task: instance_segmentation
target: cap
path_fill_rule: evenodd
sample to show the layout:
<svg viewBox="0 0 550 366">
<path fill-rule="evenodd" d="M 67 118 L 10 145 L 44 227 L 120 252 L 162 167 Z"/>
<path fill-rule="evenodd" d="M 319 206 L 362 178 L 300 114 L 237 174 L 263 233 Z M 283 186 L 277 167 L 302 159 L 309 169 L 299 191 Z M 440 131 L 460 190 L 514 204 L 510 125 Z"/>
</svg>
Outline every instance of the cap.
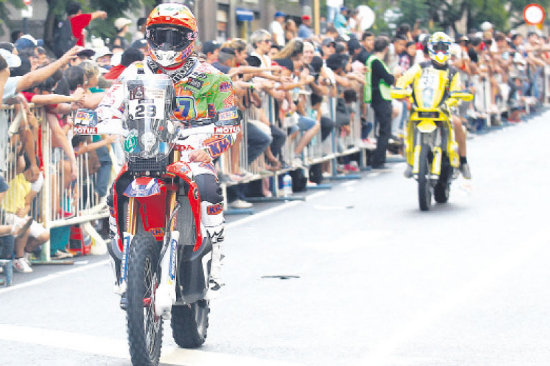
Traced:
<svg viewBox="0 0 550 366">
<path fill-rule="evenodd" d="M 79 57 L 85 57 L 92 58 L 95 54 L 96 53 L 93 49 L 89 49 L 87 48 L 88 49 L 83 49 L 76 54 Z"/>
<path fill-rule="evenodd" d="M 112 56 L 113 54 L 109 49 L 108 47 L 104 47 L 102 48 L 101 48 L 96 51 L 94 59 L 96 60 L 101 57 L 108 55 Z"/>
<path fill-rule="evenodd" d="M 308 15 L 302 15 L 301 19 L 303 20 L 301 21 L 307 20 L 311 20 L 311 17 Z"/>
<path fill-rule="evenodd" d="M 220 48 L 221 45 L 216 41 L 205 41 L 202 46 L 202 52 L 206 55 L 209 53 L 213 53 L 216 49 Z"/>
<path fill-rule="evenodd" d="M 282 17 L 286 17 L 286 14 L 285 13 L 281 11 L 277 11 L 274 15 L 274 18 Z"/>
<path fill-rule="evenodd" d="M 132 22 L 130 19 L 122 17 L 115 19 L 114 26 L 119 30 L 120 30 L 125 27 L 124 26 L 132 24 Z"/>
<path fill-rule="evenodd" d="M 460 36 L 456 39 L 460 42 L 461 41 L 469 41 L 469 38 L 465 35 L 459 35 Z"/>
<path fill-rule="evenodd" d="M 20 66 L 21 66 L 21 59 L 16 55 L 5 49 L 0 49 L 0 56 L 1 56 L 5 59 L 7 63 L 9 68 L 16 68 Z"/>
<path fill-rule="evenodd" d="M 493 27 L 493 26 L 490 22 L 486 21 L 482 23 L 480 27 L 483 32 L 488 31 L 492 29 Z"/>
<path fill-rule="evenodd" d="M 36 47 L 36 40 L 33 38 L 32 40 L 27 37 L 24 36 L 20 38 L 15 42 L 15 47 L 19 50 L 23 50 L 25 49 L 32 48 Z M 31 37 L 33 36 L 28 36 Z"/>
<path fill-rule="evenodd" d="M 334 44 L 336 43 L 333 38 L 329 37 L 328 37 L 324 39 L 323 39 L 321 43 L 322 46 L 328 46 L 330 44 Z"/>
</svg>

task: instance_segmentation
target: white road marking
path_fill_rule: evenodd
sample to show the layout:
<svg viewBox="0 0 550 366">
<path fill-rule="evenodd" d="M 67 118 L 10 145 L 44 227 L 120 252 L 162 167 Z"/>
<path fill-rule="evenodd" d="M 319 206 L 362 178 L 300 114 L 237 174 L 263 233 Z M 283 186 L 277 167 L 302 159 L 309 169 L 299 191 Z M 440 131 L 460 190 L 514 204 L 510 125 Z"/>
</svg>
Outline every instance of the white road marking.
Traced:
<svg viewBox="0 0 550 366">
<path fill-rule="evenodd" d="M 66 270 L 44 276 L 24 283 L 12 285 L 12 286 L 0 289 L 0 295 L 14 291 L 20 289 L 44 283 L 57 278 L 65 277 L 72 274 L 88 270 L 97 267 L 102 266 L 109 263 L 109 258 L 92 264 L 75 267 L 69 270 Z"/>
<path fill-rule="evenodd" d="M 54 348 L 70 350 L 85 353 L 129 360 L 128 345 L 125 340 L 94 336 L 78 333 L 8 324 L 0 324 L 0 340 L 45 346 Z M 299 366 L 300 364 L 274 360 L 265 360 L 252 357 L 197 350 L 191 350 L 171 347 L 164 350 L 160 362 L 172 365 L 199 366 L 229 365 L 250 366 Z"/>
<path fill-rule="evenodd" d="M 453 288 L 447 296 L 427 307 L 402 327 L 396 330 L 392 336 L 384 340 L 379 344 L 374 346 L 372 351 L 360 360 L 356 360 L 351 365 L 365 365 L 374 366 L 393 365 L 394 356 L 397 350 L 401 346 L 425 333 L 429 328 L 450 313 L 456 311 L 484 293 L 498 282 L 500 278 L 516 268 L 535 255 L 540 248 L 548 244 L 548 232 L 540 232 L 529 240 L 519 243 L 518 247 L 510 251 L 487 267 L 485 271 L 471 281 L 458 288 Z"/>
<path fill-rule="evenodd" d="M 69 270 L 62 271 L 55 273 L 20 284 L 15 284 L 9 287 L 3 288 L 0 289 L 0 295 L 24 288 L 44 283 L 54 279 L 64 277 L 83 271 L 95 268 L 109 263 L 109 258 L 92 264 L 76 263 L 82 265 L 77 268 L 73 268 Z M 304 202 L 302 201 L 291 201 L 280 206 L 274 207 L 259 213 L 226 225 L 227 228 L 233 228 L 256 220 L 291 207 L 293 207 Z M 305 198 L 309 201 L 328 194 L 328 191 L 319 191 Z"/>
</svg>

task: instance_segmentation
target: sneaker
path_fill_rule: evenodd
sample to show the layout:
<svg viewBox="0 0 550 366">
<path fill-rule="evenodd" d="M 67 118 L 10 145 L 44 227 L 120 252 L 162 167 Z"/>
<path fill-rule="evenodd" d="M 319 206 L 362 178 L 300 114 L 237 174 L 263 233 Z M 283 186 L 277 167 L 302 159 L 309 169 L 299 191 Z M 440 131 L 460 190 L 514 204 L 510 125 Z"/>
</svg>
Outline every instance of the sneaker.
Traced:
<svg viewBox="0 0 550 366">
<path fill-rule="evenodd" d="M 468 163 L 463 163 L 462 165 L 461 163 L 459 169 L 462 175 L 465 179 L 471 179 L 471 172 Z"/>
<path fill-rule="evenodd" d="M 251 203 L 243 200 L 237 199 L 229 204 L 230 207 L 232 208 L 239 209 L 243 209 L 250 208 L 254 205 Z"/>
<path fill-rule="evenodd" d="M 25 260 L 24 258 L 18 258 L 13 261 L 13 267 L 17 272 L 24 273 L 30 273 L 34 271 L 32 269 Z"/>
<path fill-rule="evenodd" d="M 345 164 L 343 168 L 345 172 L 359 172 L 359 169 L 357 165 L 356 164 L 348 163 L 349 164 Z"/>
<path fill-rule="evenodd" d="M 407 165 L 407 166 L 403 174 L 404 174 L 405 178 L 411 178 L 413 176 L 412 171 L 412 167 L 409 165 Z"/>
<path fill-rule="evenodd" d="M 364 147 L 368 150 L 375 150 L 376 148 L 376 142 L 371 138 L 367 138 L 362 140 L 363 144 Z"/>
</svg>

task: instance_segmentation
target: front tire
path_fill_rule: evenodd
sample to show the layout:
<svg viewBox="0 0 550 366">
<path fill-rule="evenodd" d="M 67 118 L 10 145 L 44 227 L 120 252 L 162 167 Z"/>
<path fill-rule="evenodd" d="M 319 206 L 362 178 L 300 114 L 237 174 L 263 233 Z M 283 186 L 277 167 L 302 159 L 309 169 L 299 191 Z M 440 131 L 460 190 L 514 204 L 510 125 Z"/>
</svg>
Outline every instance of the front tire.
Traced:
<svg viewBox="0 0 550 366">
<path fill-rule="evenodd" d="M 452 175 L 452 168 L 450 164 L 446 155 L 444 155 L 442 159 L 442 173 L 437 183 L 434 188 L 434 198 L 437 203 L 447 203 L 449 198 L 450 192 L 450 183 Z"/>
<path fill-rule="evenodd" d="M 207 335 L 207 330 L 209 323 L 209 311 L 210 313 L 209 302 L 206 300 L 200 300 L 188 305 L 176 306 L 172 306 L 172 314 L 171 323 L 173 334 L 174 341 L 181 347 L 186 348 L 196 348 L 200 346 L 205 342 Z"/>
<path fill-rule="evenodd" d="M 419 206 L 422 211 L 428 211 L 431 206 L 432 193 L 432 189 L 429 177 L 430 173 L 429 166 L 429 156 L 430 150 L 428 145 L 422 145 L 419 160 L 418 185 L 418 192 Z"/>
<path fill-rule="evenodd" d="M 156 316 L 154 307 L 156 290 L 160 276 L 158 272 L 158 262 L 160 247 L 151 233 L 139 233 L 132 239 L 128 261 L 127 300 L 128 300 L 127 313 L 128 336 L 132 365 L 154 366 L 158 365 L 162 344 L 163 318 Z"/>
</svg>

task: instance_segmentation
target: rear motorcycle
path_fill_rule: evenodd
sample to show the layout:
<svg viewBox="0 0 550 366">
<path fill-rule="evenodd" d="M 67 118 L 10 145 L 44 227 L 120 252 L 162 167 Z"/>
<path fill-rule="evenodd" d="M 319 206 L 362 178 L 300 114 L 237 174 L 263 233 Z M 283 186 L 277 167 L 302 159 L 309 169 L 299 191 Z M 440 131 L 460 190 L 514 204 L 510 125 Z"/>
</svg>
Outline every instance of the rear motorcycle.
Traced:
<svg viewBox="0 0 550 366">
<path fill-rule="evenodd" d="M 445 88 L 448 82 L 446 79 L 432 77 L 428 74 L 422 76 L 426 81 L 421 80 L 413 90 L 392 88 L 391 94 L 394 99 L 411 98 L 413 102 L 410 119 L 408 123 L 405 147 L 408 162 L 412 167 L 412 175 L 418 183 L 418 200 L 420 209 L 425 212 L 432 207 L 432 195 L 437 203 L 446 203 L 449 198 L 451 181 L 456 177 L 455 171 L 459 166 L 458 146 L 454 138 L 454 132 L 452 126 L 450 108 L 457 104 L 459 100 L 470 101 L 474 96 L 468 92 L 446 92 Z"/>
<path fill-rule="evenodd" d="M 161 353 L 163 321 L 170 319 L 174 341 L 181 347 L 194 348 L 204 344 L 207 335 L 210 307 L 207 295 L 212 257 L 212 244 L 206 231 L 201 227 L 200 194 L 185 156 L 183 139 L 194 134 L 213 134 L 225 128 L 216 122 L 205 125 L 205 120 L 195 124 L 201 127 L 181 129 L 181 122 L 171 120 L 171 108 L 174 93 L 172 81 L 164 75 L 149 75 L 124 82 L 125 98 L 125 112 L 123 120 L 113 120 L 94 125 L 94 117 L 91 112 L 77 111 L 75 132 L 82 134 L 121 134 L 125 137 L 124 146 L 126 161 L 114 184 L 112 214 L 117 233 L 109 250 L 115 259 L 119 290 L 122 296 L 121 306 L 127 311 L 127 324 L 130 353 L 133 365 L 158 365 Z"/>
</svg>

